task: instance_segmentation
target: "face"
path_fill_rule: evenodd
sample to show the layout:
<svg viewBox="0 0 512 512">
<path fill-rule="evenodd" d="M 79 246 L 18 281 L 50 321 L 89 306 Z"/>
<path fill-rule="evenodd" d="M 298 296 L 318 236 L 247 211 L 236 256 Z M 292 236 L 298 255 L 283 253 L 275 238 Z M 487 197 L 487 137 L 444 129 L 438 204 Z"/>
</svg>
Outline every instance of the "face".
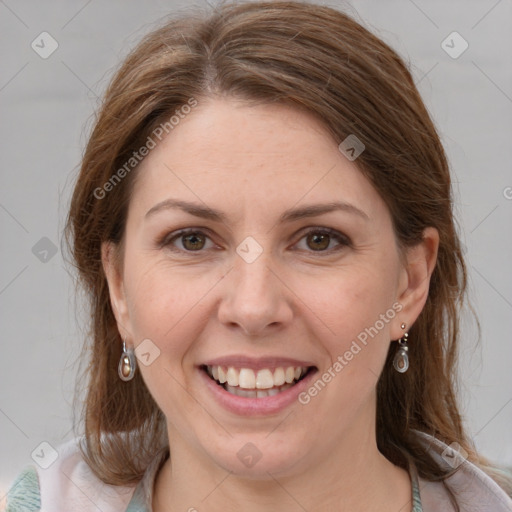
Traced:
<svg viewBox="0 0 512 512">
<path fill-rule="evenodd" d="M 146 385 L 167 418 L 171 450 L 176 458 L 187 457 L 237 473 L 263 478 L 270 473 L 285 475 L 304 470 L 336 456 L 341 450 L 359 450 L 374 433 L 376 383 L 383 367 L 390 341 L 402 337 L 401 322 L 412 323 L 421 309 L 426 291 L 414 283 L 425 282 L 401 262 L 389 212 L 382 198 L 354 164 L 347 160 L 316 118 L 285 106 L 252 106 L 233 100 L 204 100 L 149 154 L 139 167 L 127 218 L 122 272 L 115 269 L 105 246 L 104 261 L 121 336 L 145 354 L 137 363 Z"/>
</svg>

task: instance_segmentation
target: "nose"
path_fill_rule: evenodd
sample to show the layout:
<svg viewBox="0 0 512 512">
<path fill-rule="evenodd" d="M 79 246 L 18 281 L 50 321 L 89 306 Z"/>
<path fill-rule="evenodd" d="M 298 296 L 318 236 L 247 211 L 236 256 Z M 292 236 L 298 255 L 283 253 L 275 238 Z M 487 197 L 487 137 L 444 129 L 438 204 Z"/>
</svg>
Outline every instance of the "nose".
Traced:
<svg viewBox="0 0 512 512">
<path fill-rule="evenodd" d="M 293 315 L 291 300 L 292 294 L 286 286 L 283 278 L 272 264 L 271 257 L 264 252 L 254 261 L 250 264 L 240 257 L 236 256 L 233 269 L 229 272 L 223 281 L 222 298 L 219 306 L 218 315 L 219 321 L 231 328 L 237 327 L 242 330 L 244 334 L 251 336 L 261 336 L 284 327 L 291 322 Z"/>
</svg>

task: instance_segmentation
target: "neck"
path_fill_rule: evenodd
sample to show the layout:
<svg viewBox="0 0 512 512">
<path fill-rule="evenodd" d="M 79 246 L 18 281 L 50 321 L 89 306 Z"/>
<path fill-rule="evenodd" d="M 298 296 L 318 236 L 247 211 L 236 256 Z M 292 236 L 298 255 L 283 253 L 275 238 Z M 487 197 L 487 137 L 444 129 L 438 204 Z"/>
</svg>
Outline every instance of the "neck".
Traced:
<svg viewBox="0 0 512 512">
<path fill-rule="evenodd" d="M 325 512 L 335 510 L 342 512 L 360 512 L 377 509 L 381 512 L 412 509 L 410 478 L 408 472 L 392 464 L 377 449 L 374 429 L 369 429 L 361 435 L 362 429 L 352 429 L 357 435 L 346 434 L 336 448 L 308 460 L 303 469 L 280 474 L 267 472 L 265 477 L 257 479 L 237 475 L 220 467 L 209 458 L 190 449 L 186 442 L 180 442 L 177 432 L 172 430 L 169 424 L 169 437 L 174 441 L 170 446 L 171 456 L 166 462 L 157 476 L 154 492 L 153 512 L 195 511 L 208 510 L 214 512 L 238 512 L 243 505 L 244 512 L 268 511 L 295 512 L 301 509 L 313 512 Z"/>
</svg>

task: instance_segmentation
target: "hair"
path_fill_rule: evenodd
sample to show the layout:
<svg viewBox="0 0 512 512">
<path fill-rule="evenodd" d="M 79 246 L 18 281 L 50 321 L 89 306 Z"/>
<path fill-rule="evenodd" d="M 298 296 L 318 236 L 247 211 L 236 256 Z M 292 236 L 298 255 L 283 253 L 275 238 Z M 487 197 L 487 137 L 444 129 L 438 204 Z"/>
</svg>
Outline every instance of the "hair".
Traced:
<svg viewBox="0 0 512 512">
<path fill-rule="evenodd" d="M 80 448 L 92 471 L 104 482 L 119 486 L 138 482 L 155 454 L 168 443 L 165 419 L 138 372 L 130 382 L 120 381 L 117 372 L 122 346 L 101 261 L 101 243 L 111 240 L 118 249 L 119 262 L 122 266 L 123 239 L 129 202 L 138 167 L 112 185 L 105 199 L 98 198 L 98 190 L 105 186 L 160 125 L 187 103 L 224 97 L 269 104 L 284 104 L 315 114 L 338 144 L 352 133 L 366 145 L 355 164 L 380 194 L 391 213 L 396 239 L 403 250 L 420 242 L 425 227 L 437 228 L 441 240 L 425 306 L 408 333 L 412 344 L 410 369 L 403 375 L 393 370 L 394 343 L 390 348 L 377 388 L 377 444 L 383 455 L 400 467 L 407 468 L 407 455 L 413 459 L 420 476 L 431 481 L 442 481 L 449 475 L 426 450 L 413 430 L 430 434 L 447 443 L 456 442 L 469 453 L 468 459 L 492 476 L 508 493 L 512 493 L 512 483 L 476 452 L 465 431 L 457 403 L 457 352 L 461 309 L 466 300 L 467 274 L 454 218 L 449 165 L 439 137 L 405 63 L 394 50 L 351 17 L 332 8 L 293 1 L 269 1 L 219 5 L 211 12 L 196 11 L 175 17 L 145 37 L 126 58 L 108 86 L 87 145 L 71 201 L 65 234 L 83 288 L 90 301 L 90 338 L 87 388 L 83 414 L 85 448 Z"/>
</svg>

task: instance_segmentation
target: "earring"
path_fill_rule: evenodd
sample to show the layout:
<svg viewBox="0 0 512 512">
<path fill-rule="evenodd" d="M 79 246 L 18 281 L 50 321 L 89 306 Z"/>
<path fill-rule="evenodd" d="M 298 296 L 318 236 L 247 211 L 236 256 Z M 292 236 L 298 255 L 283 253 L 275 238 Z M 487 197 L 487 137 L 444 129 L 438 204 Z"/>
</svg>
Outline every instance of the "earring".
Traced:
<svg viewBox="0 0 512 512">
<path fill-rule="evenodd" d="M 118 367 L 118 373 L 121 380 L 126 381 L 130 381 L 134 376 L 136 368 L 136 358 L 135 360 L 134 352 L 132 348 L 126 348 L 126 343 L 123 339 L 123 352 L 120 359 Z"/>
<path fill-rule="evenodd" d="M 409 333 L 405 332 L 402 339 L 398 340 L 399 347 L 393 361 L 393 365 L 396 371 L 400 373 L 404 373 L 408 370 L 409 366 L 408 347 L 407 342 Z M 406 324 L 402 323 L 400 328 L 405 329 L 406 328 Z"/>
</svg>

